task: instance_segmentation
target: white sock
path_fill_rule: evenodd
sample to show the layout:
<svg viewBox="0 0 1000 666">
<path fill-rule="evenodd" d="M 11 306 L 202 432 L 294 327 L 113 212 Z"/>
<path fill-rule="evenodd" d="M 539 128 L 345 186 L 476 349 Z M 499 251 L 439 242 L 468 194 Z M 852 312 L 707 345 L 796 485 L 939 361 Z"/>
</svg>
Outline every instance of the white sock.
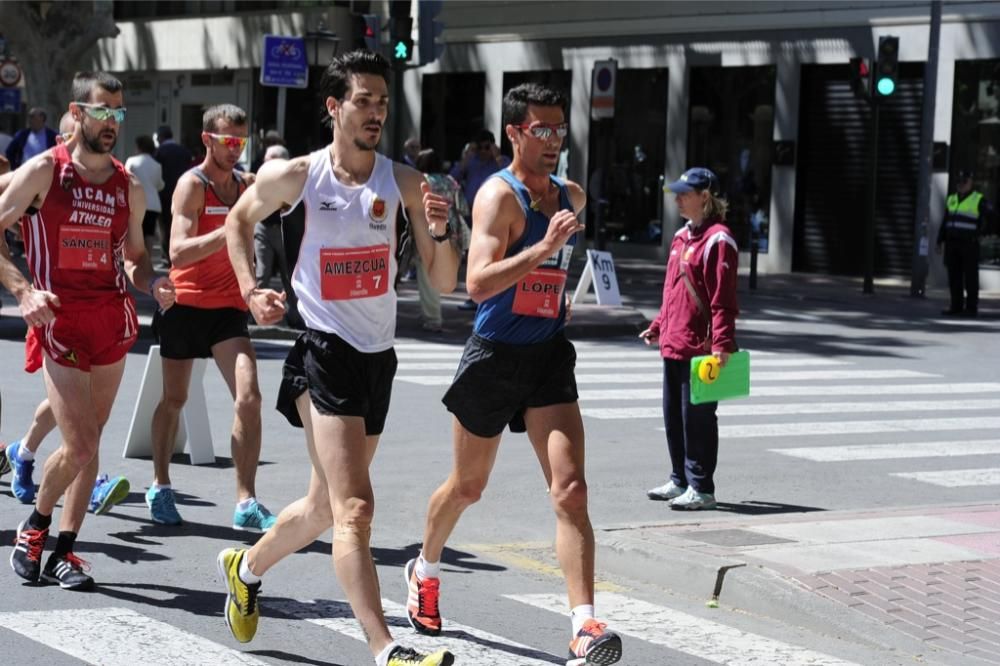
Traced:
<svg viewBox="0 0 1000 666">
<path fill-rule="evenodd" d="M 237 509 L 241 511 L 245 510 L 249 508 L 252 502 L 256 502 L 255 497 L 250 497 L 246 499 L 241 501 L 237 505 Z"/>
<path fill-rule="evenodd" d="M 171 484 L 160 484 L 154 483 L 153 486 L 156 490 L 161 490 L 170 489 L 172 488 Z"/>
<path fill-rule="evenodd" d="M 35 454 L 29 450 L 22 444 L 22 445 L 18 447 L 17 454 L 17 458 L 22 461 L 31 461 L 35 459 Z"/>
<path fill-rule="evenodd" d="M 375 658 L 376 666 L 387 666 L 389 657 L 392 651 L 399 645 L 394 641 L 387 645 Z"/>
<path fill-rule="evenodd" d="M 424 580 L 431 578 L 440 578 L 440 562 L 431 563 L 425 560 L 422 553 L 417 559 L 415 567 L 416 574 L 419 579 Z"/>
<path fill-rule="evenodd" d="M 594 607 L 591 603 L 590 605 L 580 605 L 572 609 L 571 614 L 572 629 L 574 637 L 578 633 L 588 619 L 594 619 Z"/>
<path fill-rule="evenodd" d="M 245 553 L 244 554 L 241 560 L 238 572 L 238 578 L 246 584 L 250 585 L 259 583 L 261 579 L 250 571 L 248 564 L 248 558 Z"/>
</svg>

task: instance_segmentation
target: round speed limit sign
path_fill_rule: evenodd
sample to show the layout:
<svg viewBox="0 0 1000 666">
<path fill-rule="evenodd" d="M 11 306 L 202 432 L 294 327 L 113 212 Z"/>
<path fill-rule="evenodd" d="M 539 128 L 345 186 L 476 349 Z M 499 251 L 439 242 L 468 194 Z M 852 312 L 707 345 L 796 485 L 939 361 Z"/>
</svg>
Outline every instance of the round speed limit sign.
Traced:
<svg viewBox="0 0 1000 666">
<path fill-rule="evenodd" d="M 21 69 L 17 62 L 10 60 L 5 60 L 0 63 L 0 84 L 9 87 L 16 86 L 20 81 L 22 74 Z"/>
</svg>

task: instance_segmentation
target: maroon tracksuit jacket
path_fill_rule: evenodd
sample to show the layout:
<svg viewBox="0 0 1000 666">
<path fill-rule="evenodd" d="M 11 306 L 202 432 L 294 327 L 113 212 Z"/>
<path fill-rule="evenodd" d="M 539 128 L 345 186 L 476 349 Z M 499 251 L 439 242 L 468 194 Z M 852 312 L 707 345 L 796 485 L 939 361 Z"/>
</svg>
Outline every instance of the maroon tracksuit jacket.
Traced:
<svg viewBox="0 0 1000 666">
<path fill-rule="evenodd" d="M 735 335 L 735 321 L 738 313 L 737 290 L 738 249 L 728 227 L 719 218 L 705 221 L 696 229 L 689 222 L 674 235 L 669 254 L 660 312 L 649 328 L 658 335 L 661 354 L 664 358 L 683 360 L 715 351 L 732 352 L 736 350 Z M 710 323 L 686 284 L 681 271 L 686 272 L 695 291 L 710 314 Z"/>
</svg>

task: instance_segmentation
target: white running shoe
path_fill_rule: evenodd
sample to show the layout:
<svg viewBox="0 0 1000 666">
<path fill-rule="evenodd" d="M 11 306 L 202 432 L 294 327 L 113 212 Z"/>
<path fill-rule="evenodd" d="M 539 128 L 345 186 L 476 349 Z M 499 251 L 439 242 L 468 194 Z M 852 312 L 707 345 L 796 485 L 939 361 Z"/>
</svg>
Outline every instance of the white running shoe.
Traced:
<svg viewBox="0 0 1000 666">
<path fill-rule="evenodd" d="M 687 488 L 676 485 L 671 479 L 665 484 L 651 489 L 647 491 L 647 496 L 650 500 L 663 501 L 668 501 L 677 498 L 684 494 Z"/>
<path fill-rule="evenodd" d="M 715 509 L 717 505 L 716 500 L 713 494 L 699 492 L 690 487 L 680 496 L 673 500 L 670 504 L 671 509 L 684 510 L 702 510 Z"/>
</svg>

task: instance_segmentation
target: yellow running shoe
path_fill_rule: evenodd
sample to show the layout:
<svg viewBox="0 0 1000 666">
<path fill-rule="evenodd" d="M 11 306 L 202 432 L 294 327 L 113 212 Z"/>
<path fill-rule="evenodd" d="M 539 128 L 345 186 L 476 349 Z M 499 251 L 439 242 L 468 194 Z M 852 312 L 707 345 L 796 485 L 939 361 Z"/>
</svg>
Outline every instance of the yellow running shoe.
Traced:
<svg viewBox="0 0 1000 666">
<path fill-rule="evenodd" d="M 227 548 L 218 555 L 217 562 L 220 574 L 228 590 L 224 612 L 226 623 L 235 639 L 243 643 L 251 641 L 256 633 L 259 617 L 259 607 L 257 601 L 261 583 L 247 584 L 240 579 L 238 574 L 241 562 L 246 553 L 246 549 Z"/>
<path fill-rule="evenodd" d="M 454 662 L 454 656 L 448 650 L 440 650 L 432 654 L 426 655 L 419 653 L 412 649 L 400 646 L 396 646 L 396 648 L 391 652 L 387 661 L 387 666 L 451 666 Z"/>
</svg>

